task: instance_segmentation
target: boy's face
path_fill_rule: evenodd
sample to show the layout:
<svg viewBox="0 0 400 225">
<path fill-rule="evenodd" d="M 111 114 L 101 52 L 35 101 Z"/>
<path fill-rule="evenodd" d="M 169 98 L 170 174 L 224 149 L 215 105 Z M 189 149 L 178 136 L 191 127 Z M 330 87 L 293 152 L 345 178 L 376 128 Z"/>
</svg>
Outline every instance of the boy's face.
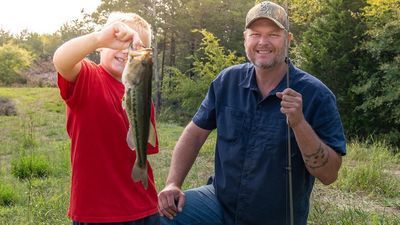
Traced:
<svg viewBox="0 0 400 225">
<path fill-rule="evenodd" d="M 115 50 L 108 48 L 102 48 L 100 54 L 100 65 L 107 71 L 115 78 L 119 80 L 121 80 L 122 75 L 128 56 L 128 49 L 122 50 Z M 142 34 L 145 32 L 142 32 L 139 34 L 140 38 L 145 46 L 150 46 L 150 43 L 145 43 L 148 38 L 146 38 L 146 34 Z"/>
<path fill-rule="evenodd" d="M 128 54 L 128 50 L 115 50 L 107 48 L 102 48 L 100 54 L 100 63 L 103 68 L 107 71 L 114 77 L 119 80 L 120 80 L 127 60 Z"/>
</svg>

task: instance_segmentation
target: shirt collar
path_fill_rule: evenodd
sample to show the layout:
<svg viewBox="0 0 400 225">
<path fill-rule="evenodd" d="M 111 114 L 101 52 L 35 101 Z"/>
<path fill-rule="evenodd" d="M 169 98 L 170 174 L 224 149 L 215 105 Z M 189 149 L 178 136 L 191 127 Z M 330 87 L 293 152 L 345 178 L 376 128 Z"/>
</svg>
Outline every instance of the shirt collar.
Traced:
<svg viewBox="0 0 400 225">
<path fill-rule="evenodd" d="M 240 87 L 247 88 L 255 89 L 258 90 L 255 77 L 255 68 L 253 64 L 252 63 L 248 63 L 249 66 L 248 67 L 246 71 L 246 73 L 244 79 L 239 84 Z"/>
<path fill-rule="evenodd" d="M 250 63 L 249 62 L 249 66 L 246 72 L 246 73 L 245 77 L 242 82 L 239 83 L 239 86 L 244 88 L 248 88 L 252 90 L 258 90 L 258 88 L 255 75 L 255 69 L 254 64 Z M 270 94 L 274 94 L 279 91 L 283 91 L 286 87 L 287 86 L 286 81 L 286 74 L 274 90 L 272 90 Z M 295 68 L 290 59 L 289 61 L 289 83 L 292 84 L 294 76 L 295 70 Z"/>
</svg>

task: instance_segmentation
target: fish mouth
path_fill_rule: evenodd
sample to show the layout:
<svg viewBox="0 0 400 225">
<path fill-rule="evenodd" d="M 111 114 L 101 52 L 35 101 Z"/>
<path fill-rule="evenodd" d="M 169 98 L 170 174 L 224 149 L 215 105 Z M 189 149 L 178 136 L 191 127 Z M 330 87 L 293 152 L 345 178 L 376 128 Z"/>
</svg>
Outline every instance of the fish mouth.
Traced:
<svg viewBox="0 0 400 225">
<path fill-rule="evenodd" d="M 132 41 L 129 45 L 128 49 L 130 50 L 128 51 L 139 51 L 143 49 L 146 49 L 146 45 L 145 47 L 141 41 L 139 45 L 135 45 L 135 47 Z"/>
<path fill-rule="evenodd" d="M 132 47 L 132 42 L 129 48 L 129 55 L 134 58 L 143 58 L 147 56 L 147 55 L 152 56 L 152 53 L 153 49 L 151 48 L 143 48 L 145 47 L 138 49 L 134 49 L 136 48 Z"/>
</svg>

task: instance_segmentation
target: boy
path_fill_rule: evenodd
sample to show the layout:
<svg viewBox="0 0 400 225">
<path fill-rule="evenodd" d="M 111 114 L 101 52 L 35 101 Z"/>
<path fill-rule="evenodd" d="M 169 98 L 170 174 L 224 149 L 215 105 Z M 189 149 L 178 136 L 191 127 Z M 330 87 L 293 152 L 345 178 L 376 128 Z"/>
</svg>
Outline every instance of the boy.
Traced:
<svg viewBox="0 0 400 225">
<path fill-rule="evenodd" d="M 121 81 L 122 73 L 127 60 L 127 49 L 132 40 L 135 47 L 150 47 L 151 37 L 151 27 L 144 19 L 133 13 L 112 13 L 102 30 L 85 35 L 69 40 L 58 48 L 54 55 L 53 61 L 58 74 L 58 84 L 61 96 L 67 105 L 67 131 L 71 139 L 71 169 L 72 167 L 70 204 L 68 216 L 73 220 L 73 224 L 91 224 L 95 223 L 110 224 L 158 224 L 159 219 L 157 213 L 157 194 L 151 167 L 148 164 L 149 186 L 146 190 L 140 182 L 132 182 L 131 171 L 136 158 L 135 152 L 128 147 L 126 140 L 129 123 L 125 112 L 122 106 L 122 100 L 124 93 L 124 87 Z M 100 65 L 83 58 L 95 50 L 100 50 Z M 158 153 L 158 139 L 154 148 L 149 145 L 148 154 Z M 152 107 L 151 118 L 152 125 L 155 126 L 154 110 Z"/>
</svg>

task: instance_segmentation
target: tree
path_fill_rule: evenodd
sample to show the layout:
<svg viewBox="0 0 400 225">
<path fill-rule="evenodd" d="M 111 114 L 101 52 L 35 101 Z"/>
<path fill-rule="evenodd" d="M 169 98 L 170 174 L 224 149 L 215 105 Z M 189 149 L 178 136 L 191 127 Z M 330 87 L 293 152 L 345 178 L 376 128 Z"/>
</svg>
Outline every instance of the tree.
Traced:
<svg viewBox="0 0 400 225">
<path fill-rule="evenodd" d="M 189 117 L 193 115 L 196 110 L 205 96 L 209 86 L 213 79 L 224 69 L 235 64 L 243 63 L 244 59 L 245 58 L 236 56 L 236 53 L 225 49 L 220 44 L 220 40 L 211 33 L 203 29 L 204 30 L 194 30 L 195 33 L 201 33 L 203 37 L 199 48 L 193 58 L 194 62 L 192 71 L 194 75 L 190 77 L 180 71 L 176 68 L 170 66 L 169 70 L 172 75 L 164 80 L 163 87 L 164 93 L 171 106 L 174 107 L 175 114 L 180 115 L 179 119 L 186 121 Z"/>
<path fill-rule="evenodd" d="M 12 36 L 9 32 L 1 28 L 0 29 L 0 46 L 1 46 L 6 43 L 7 43 L 12 40 L 13 37 Z"/>
<path fill-rule="evenodd" d="M 20 83 L 25 83 L 26 81 L 21 75 L 21 71 L 29 67 L 33 59 L 32 53 L 22 48 L 10 43 L 0 46 L 0 84 L 6 85 L 10 85 L 17 82 Z"/>
<path fill-rule="evenodd" d="M 353 110 L 358 102 L 354 101 L 352 94 L 350 90 L 358 75 L 354 72 L 358 67 L 360 62 L 361 52 L 355 50 L 362 41 L 363 33 L 365 30 L 365 26 L 360 17 L 360 10 L 365 4 L 364 0 L 359 0 L 355 1 L 349 0 L 327 0 L 321 7 L 321 15 L 310 24 L 310 28 L 304 32 L 299 45 L 295 48 L 297 64 L 306 71 L 316 76 L 324 82 L 333 92 L 337 96 L 338 107 L 341 114 L 346 129 L 350 125 L 353 118 L 355 116 Z"/>
<path fill-rule="evenodd" d="M 42 51 L 40 58 L 45 59 L 52 59 L 54 53 L 58 47 L 62 44 L 60 36 L 55 33 L 51 34 L 42 34 L 41 37 L 41 41 L 43 46 Z"/>
<path fill-rule="evenodd" d="M 390 143 L 400 146 L 400 52 L 400 0 L 370 0 L 368 6 L 364 8 L 363 13 L 364 18 L 368 26 L 367 37 L 359 49 L 365 53 L 362 58 L 363 63 L 358 70 L 358 83 L 352 88 L 353 93 L 359 98 L 359 103 L 356 109 L 357 110 L 359 123 L 355 127 L 363 137 L 371 135 L 386 139 Z"/>
<path fill-rule="evenodd" d="M 73 38 L 87 34 L 95 31 L 96 25 L 95 19 L 91 17 L 92 16 L 83 12 L 82 13 L 82 18 L 78 18 L 63 24 L 55 33 L 52 38 L 53 42 L 52 45 L 57 45 L 57 42 L 59 42 L 58 46 Z M 92 52 L 94 53 L 89 54 L 88 58 L 95 62 L 99 63 L 99 54 L 96 52 Z"/>
<path fill-rule="evenodd" d="M 16 36 L 14 40 L 14 43 L 20 47 L 21 47 L 32 53 L 37 58 L 41 57 L 43 52 L 43 43 L 41 39 L 41 35 L 37 33 L 33 32 L 30 32 L 26 29 L 22 31 L 17 35 Z"/>
</svg>

